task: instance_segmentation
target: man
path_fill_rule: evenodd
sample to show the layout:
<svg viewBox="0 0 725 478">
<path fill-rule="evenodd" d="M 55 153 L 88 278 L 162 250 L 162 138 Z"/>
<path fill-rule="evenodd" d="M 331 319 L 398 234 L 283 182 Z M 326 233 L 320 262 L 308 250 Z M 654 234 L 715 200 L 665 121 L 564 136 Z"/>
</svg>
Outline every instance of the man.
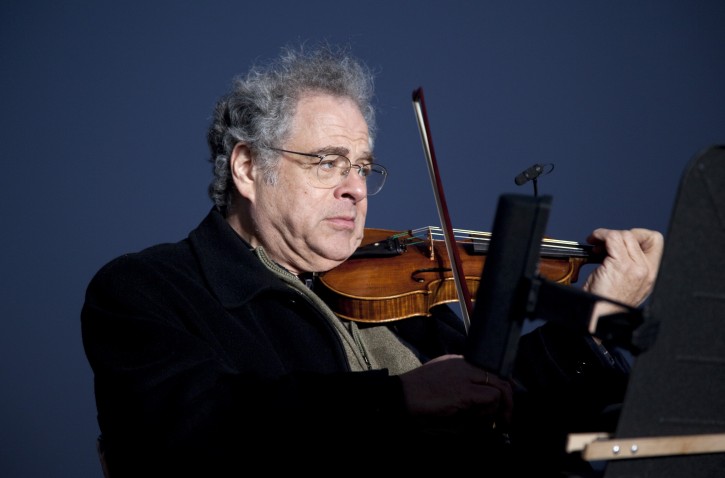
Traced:
<svg viewBox="0 0 725 478">
<path fill-rule="evenodd" d="M 337 318 L 307 285 L 312 274 L 327 271 L 345 261 L 362 242 L 368 199 L 382 188 L 387 172 L 373 160 L 374 120 L 372 78 L 364 66 L 341 51 L 323 48 L 311 51 L 287 49 L 276 63 L 254 69 L 218 102 L 208 136 L 215 179 L 208 190 L 215 205 L 201 224 L 179 243 L 154 246 L 138 253 L 122 255 L 102 268 L 91 281 L 81 316 L 84 346 L 94 372 L 98 418 L 111 476 L 216 476 L 241 473 L 245 468 L 326 470 L 345 457 L 350 466 L 388 464 L 397 446 L 423 453 L 403 460 L 406 469 L 457 462 L 463 453 L 473 461 L 495 463 L 509 448 L 501 438 L 511 424 L 524 423 L 524 417 L 512 419 L 513 385 L 466 362 L 461 355 L 444 354 L 420 364 L 419 350 L 386 327 L 365 327 Z M 640 229 L 628 231 L 597 230 L 594 234 L 610 254 L 586 286 L 590 291 L 632 305 L 639 305 L 651 291 L 662 250 L 662 236 Z M 588 338 L 573 337 L 571 349 L 581 348 Z"/>
</svg>

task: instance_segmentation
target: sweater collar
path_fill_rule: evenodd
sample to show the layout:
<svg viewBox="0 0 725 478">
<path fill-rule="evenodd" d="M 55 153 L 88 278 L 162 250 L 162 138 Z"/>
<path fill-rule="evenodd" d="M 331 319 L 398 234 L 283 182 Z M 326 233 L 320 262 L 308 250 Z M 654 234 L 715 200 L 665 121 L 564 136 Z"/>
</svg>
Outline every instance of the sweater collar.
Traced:
<svg viewBox="0 0 725 478">
<path fill-rule="evenodd" d="M 271 288 L 286 289 L 284 285 L 266 268 L 250 249 L 250 247 L 233 229 L 218 210 L 213 207 L 206 217 L 189 235 L 189 241 L 198 259 L 203 273 L 212 291 L 226 308 L 233 308 L 241 305 L 263 290 Z"/>
</svg>

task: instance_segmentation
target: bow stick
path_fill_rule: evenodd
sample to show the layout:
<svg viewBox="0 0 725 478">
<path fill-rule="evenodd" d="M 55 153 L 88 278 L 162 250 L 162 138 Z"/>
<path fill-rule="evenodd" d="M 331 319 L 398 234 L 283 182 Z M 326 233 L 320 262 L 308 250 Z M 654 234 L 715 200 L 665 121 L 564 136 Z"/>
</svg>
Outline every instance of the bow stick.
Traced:
<svg viewBox="0 0 725 478">
<path fill-rule="evenodd" d="M 420 87 L 413 92 L 413 104 L 427 162 L 435 196 L 439 217 L 443 228 L 446 247 L 450 263 L 454 265 L 452 270 L 458 296 L 461 305 L 463 322 L 467 333 L 470 326 L 470 317 L 472 310 L 472 299 L 462 270 L 461 261 L 456 244 L 439 173 L 430 132 L 422 87 Z"/>
</svg>

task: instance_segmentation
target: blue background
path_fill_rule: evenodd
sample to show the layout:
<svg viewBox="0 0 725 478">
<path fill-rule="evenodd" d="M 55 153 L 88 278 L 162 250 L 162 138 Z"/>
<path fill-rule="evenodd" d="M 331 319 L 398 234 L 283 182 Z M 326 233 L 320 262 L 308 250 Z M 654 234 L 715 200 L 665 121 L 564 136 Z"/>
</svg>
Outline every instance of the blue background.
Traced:
<svg viewBox="0 0 725 478">
<path fill-rule="evenodd" d="M 554 197 L 546 235 L 581 242 L 594 227 L 648 227 L 666 232 L 680 177 L 689 159 L 704 147 L 725 142 L 725 2 L 720 0 L 604 1 L 314 1 L 72 1 L 4 0 L 0 6 L 0 192 L 1 198 L 0 477 L 101 477 L 94 442 L 97 434 L 91 372 L 83 353 L 78 320 L 85 288 L 93 273 L 110 258 L 157 242 L 181 240 L 212 205 L 205 194 L 210 177 L 205 135 L 214 102 L 251 63 L 276 55 L 283 44 L 322 40 L 347 44 L 376 71 L 380 132 L 375 152 L 391 174 L 385 189 L 370 201 L 368 226 L 400 230 L 440 224 L 411 102 L 412 90 L 424 87 L 433 141 L 453 227 L 489 231 L 501 193 L 533 193 L 533 182 L 517 187 L 512 178 L 534 163 L 554 163 L 554 171 L 538 180 L 539 193 Z"/>
</svg>

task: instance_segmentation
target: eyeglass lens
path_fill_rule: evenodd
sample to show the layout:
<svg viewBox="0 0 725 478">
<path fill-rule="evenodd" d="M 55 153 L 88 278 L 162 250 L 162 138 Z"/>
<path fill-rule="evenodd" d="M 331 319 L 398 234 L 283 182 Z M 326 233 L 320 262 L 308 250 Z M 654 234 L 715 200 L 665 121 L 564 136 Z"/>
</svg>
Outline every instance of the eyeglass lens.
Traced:
<svg viewBox="0 0 725 478">
<path fill-rule="evenodd" d="M 385 168 L 380 165 L 370 163 L 361 165 L 351 163 L 347 157 L 339 155 L 327 155 L 321 160 L 317 166 L 317 176 L 322 185 L 326 187 L 334 187 L 338 184 L 349 174 L 352 169 L 365 181 L 368 195 L 370 196 L 379 192 L 383 187 L 387 174 Z"/>
</svg>

